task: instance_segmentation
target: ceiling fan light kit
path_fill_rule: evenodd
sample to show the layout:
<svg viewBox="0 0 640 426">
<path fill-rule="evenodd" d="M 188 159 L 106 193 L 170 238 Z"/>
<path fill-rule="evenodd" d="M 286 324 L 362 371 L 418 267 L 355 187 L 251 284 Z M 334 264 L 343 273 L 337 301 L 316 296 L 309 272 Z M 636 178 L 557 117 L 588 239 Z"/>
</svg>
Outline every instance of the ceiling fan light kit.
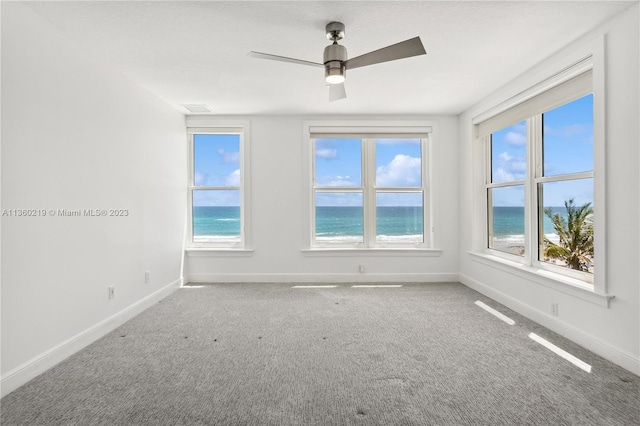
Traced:
<svg viewBox="0 0 640 426">
<path fill-rule="evenodd" d="M 345 47 L 336 43 L 345 36 L 345 27 L 343 23 L 337 22 L 330 22 L 326 27 L 326 37 L 334 43 L 324 48 L 323 63 L 319 63 L 258 52 L 250 52 L 248 56 L 264 59 L 274 60 L 312 66 L 325 67 L 325 80 L 330 86 L 330 101 L 347 98 L 344 84 L 347 69 L 351 69 L 424 54 L 426 53 L 419 36 L 351 59 L 347 59 L 347 51 Z"/>
<path fill-rule="evenodd" d="M 345 82 L 346 70 L 344 63 L 346 61 L 347 53 L 345 47 L 334 43 L 333 45 L 327 46 L 324 51 L 324 55 L 325 77 L 328 84 L 339 84 Z"/>
</svg>

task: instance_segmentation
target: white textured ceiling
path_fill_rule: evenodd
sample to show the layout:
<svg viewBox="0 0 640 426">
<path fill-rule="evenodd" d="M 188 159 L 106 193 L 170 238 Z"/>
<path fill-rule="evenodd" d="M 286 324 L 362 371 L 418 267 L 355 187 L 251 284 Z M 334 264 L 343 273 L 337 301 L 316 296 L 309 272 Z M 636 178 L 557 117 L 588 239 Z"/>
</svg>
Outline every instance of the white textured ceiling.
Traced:
<svg viewBox="0 0 640 426">
<path fill-rule="evenodd" d="M 73 2 L 31 2 L 27 4 L 58 28 L 85 53 L 93 55 L 106 66 L 124 74 L 184 113 L 183 104 L 207 104 L 215 114 L 400 114 L 405 113 L 458 114 L 591 29 L 637 2 L 587 1 L 484 2 L 428 1 L 359 2 L 353 1 L 285 2 L 207 1 L 199 2 L 77 1 Z M 329 103 L 322 69 L 247 57 L 247 53 L 253 50 L 322 63 L 322 52 L 327 43 L 324 28 L 329 21 L 340 21 L 346 25 L 346 36 L 341 42 L 352 57 L 420 35 L 428 55 L 353 70 L 346 76 L 347 99 Z"/>
</svg>

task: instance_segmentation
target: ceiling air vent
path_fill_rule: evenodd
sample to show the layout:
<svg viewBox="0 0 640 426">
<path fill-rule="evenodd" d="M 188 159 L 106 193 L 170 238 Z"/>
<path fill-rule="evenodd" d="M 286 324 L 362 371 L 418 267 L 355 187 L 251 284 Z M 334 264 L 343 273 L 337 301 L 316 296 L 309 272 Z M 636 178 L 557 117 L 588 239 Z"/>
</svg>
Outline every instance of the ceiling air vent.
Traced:
<svg viewBox="0 0 640 426">
<path fill-rule="evenodd" d="M 191 113 L 211 113 L 211 111 L 207 105 L 201 104 L 189 104 L 187 105 L 182 105 L 182 108 L 183 107 Z"/>
</svg>

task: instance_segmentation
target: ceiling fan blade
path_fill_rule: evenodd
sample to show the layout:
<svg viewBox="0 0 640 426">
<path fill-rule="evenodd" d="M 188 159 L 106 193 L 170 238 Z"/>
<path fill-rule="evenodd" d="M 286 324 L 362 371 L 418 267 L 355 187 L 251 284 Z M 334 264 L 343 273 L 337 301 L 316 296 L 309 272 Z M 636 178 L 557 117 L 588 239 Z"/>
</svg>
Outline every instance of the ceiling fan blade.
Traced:
<svg viewBox="0 0 640 426">
<path fill-rule="evenodd" d="M 345 66 L 348 70 L 360 67 L 406 58 L 419 55 L 426 54 L 426 51 L 419 37 L 416 37 L 411 39 L 373 51 L 351 59 L 349 59 L 345 62 Z"/>
<path fill-rule="evenodd" d="M 340 83 L 342 84 L 335 84 L 329 85 L 329 101 L 331 102 L 346 98 L 346 92 L 344 83 Z"/>
<path fill-rule="evenodd" d="M 265 53 L 250 51 L 247 56 L 256 58 L 272 60 L 297 64 L 304 65 L 320 67 L 324 67 L 324 65 L 319 63 L 297 59 L 275 55 Z"/>
</svg>

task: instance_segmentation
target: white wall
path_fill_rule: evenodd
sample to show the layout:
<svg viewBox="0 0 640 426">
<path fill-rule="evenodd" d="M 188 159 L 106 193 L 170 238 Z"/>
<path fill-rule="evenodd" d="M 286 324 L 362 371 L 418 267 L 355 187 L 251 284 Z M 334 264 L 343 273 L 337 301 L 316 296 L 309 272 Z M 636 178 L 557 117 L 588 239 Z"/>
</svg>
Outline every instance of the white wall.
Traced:
<svg viewBox="0 0 640 426">
<path fill-rule="evenodd" d="M 640 205 L 638 192 L 635 188 L 640 179 L 638 166 L 640 159 L 638 118 L 640 114 L 639 105 L 639 13 L 636 5 L 627 11 L 588 34 L 460 116 L 461 157 L 460 206 L 472 206 L 481 195 L 477 194 L 477 178 L 472 171 L 477 167 L 472 130 L 472 118 L 523 89 L 521 82 L 531 80 L 576 50 L 605 35 L 606 135 L 606 172 L 606 214 L 605 235 L 600 235 L 607 255 L 606 280 L 607 291 L 615 296 L 608 308 L 567 294 L 539 283 L 477 261 L 475 256 L 468 254 L 474 246 L 474 235 L 482 231 L 483 224 L 479 223 L 472 209 L 461 209 L 460 277 L 461 281 L 603 356 L 640 375 L 639 259 Z M 550 308 L 552 303 L 559 303 L 559 317 L 551 316 Z"/>
<path fill-rule="evenodd" d="M 188 280 L 194 282 L 243 281 L 268 281 L 272 280 L 303 281 L 457 281 L 458 263 L 458 210 L 456 205 L 458 197 L 458 122 L 456 117 L 393 116 L 339 117 L 315 116 L 245 116 L 227 118 L 231 121 L 239 119 L 251 121 L 251 204 L 253 253 L 205 256 L 200 253 L 187 259 Z M 309 201 L 304 195 L 303 187 L 306 181 L 303 171 L 303 145 L 304 141 L 303 122 L 309 120 L 427 120 L 436 122 L 437 130 L 433 144 L 434 207 L 436 233 L 443 253 L 438 256 L 386 255 L 314 255 L 302 252 L 304 237 L 303 213 Z M 358 265 L 365 265 L 365 274 L 358 273 Z M 218 123 L 223 123 L 225 118 L 217 117 Z"/>
<path fill-rule="evenodd" d="M 184 116 L 120 75 L 87 59 L 46 22 L 21 3 L 2 2 L 2 209 L 128 209 L 129 217 L 2 217 L 2 391 L 3 395 L 80 348 L 180 285 L 186 197 L 186 162 Z M 107 285 L 116 286 L 116 299 L 108 300 Z M 145 285 L 143 273 L 151 271 L 151 282 Z"/>
</svg>

